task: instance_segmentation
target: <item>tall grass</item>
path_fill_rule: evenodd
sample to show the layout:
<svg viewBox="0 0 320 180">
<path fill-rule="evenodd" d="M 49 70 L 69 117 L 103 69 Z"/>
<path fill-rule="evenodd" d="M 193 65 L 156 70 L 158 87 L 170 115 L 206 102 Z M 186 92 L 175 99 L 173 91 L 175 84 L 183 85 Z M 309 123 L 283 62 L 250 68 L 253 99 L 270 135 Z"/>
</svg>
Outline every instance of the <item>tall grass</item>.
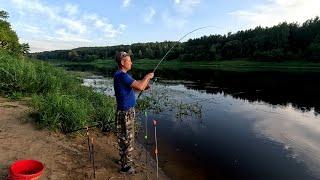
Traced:
<svg viewBox="0 0 320 180">
<path fill-rule="evenodd" d="M 97 123 L 102 124 L 104 129 L 113 129 L 114 123 L 115 101 L 113 97 L 106 96 L 93 91 L 91 88 L 81 86 L 81 82 L 73 76 L 62 69 L 57 68 L 47 63 L 35 60 L 18 57 L 10 55 L 0 50 L 0 93 L 5 96 L 14 97 L 17 95 L 33 97 L 30 103 L 39 116 L 39 117 L 36 121 L 40 126 L 55 130 L 60 130 L 64 132 L 68 132 L 86 125 Z"/>
</svg>

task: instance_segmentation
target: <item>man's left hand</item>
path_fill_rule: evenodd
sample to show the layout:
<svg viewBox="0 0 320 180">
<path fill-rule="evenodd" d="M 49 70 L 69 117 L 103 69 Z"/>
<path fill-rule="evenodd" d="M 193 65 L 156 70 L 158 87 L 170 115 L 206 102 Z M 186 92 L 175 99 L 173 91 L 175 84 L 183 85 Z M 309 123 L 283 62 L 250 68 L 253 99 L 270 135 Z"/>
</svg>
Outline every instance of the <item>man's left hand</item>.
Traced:
<svg viewBox="0 0 320 180">
<path fill-rule="evenodd" d="M 145 89 L 146 90 L 150 89 L 151 85 L 150 87 L 150 83 L 149 85 L 148 83 Z"/>
</svg>

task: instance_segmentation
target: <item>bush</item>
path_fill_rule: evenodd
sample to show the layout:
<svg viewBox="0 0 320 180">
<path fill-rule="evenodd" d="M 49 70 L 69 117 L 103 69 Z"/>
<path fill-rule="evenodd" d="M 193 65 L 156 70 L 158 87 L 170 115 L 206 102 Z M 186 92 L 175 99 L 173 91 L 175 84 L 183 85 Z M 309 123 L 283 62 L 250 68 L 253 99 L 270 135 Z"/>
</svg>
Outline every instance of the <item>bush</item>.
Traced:
<svg viewBox="0 0 320 180">
<path fill-rule="evenodd" d="M 71 89 L 78 83 L 76 79 L 69 75 L 62 69 L 58 69 L 46 63 L 32 60 L 25 59 L 9 55 L 3 52 L 0 52 L 0 90 L 2 94 L 14 92 L 20 92 L 26 95 L 36 93 L 45 94 L 51 92 L 58 91 L 61 89 Z"/>
<path fill-rule="evenodd" d="M 259 51 L 255 52 L 253 56 L 255 60 L 264 61 L 280 61 L 284 59 L 285 55 L 282 49 L 274 49 L 270 51 Z"/>
<path fill-rule="evenodd" d="M 89 102 L 84 99 L 79 99 L 74 96 L 70 95 L 65 95 L 58 93 L 50 93 L 42 96 L 36 95 L 32 96 L 32 106 L 39 112 L 40 118 L 36 122 L 42 127 L 46 127 L 53 130 L 58 129 L 64 132 L 68 132 L 78 128 L 82 127 L 91 122 L 90 116 L 92 116 L 94 112 L 93 106 Z"/>
<path fill-rule="evenodd" d="M 25 59 L 10 55 L 0 50 L 0 91 L 3 95 L 14 98 L 20 98 L 22 95 L 27 96 L 32 96 L 31 105 L 38 114 L 40 118 L 35 121 L 42 127 L 46 127 L 54 130 L 58 129 L 64 132 L 68 132 L 78 128 L 96 123 L 100 123 L 105 130 L 111 130 L 114 126 L 115 102 L 114 98 L 95 92 L 90 88 L 82 86 L 80 81 L 63 70 L 46 63 L 35 60 Z"/>
</svg>

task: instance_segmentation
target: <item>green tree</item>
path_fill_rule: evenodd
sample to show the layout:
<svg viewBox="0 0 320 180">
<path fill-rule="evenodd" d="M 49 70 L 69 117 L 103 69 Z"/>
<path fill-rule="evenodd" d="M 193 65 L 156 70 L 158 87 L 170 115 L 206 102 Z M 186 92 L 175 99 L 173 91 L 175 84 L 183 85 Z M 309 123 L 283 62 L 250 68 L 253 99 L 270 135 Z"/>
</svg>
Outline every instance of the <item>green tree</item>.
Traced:
<svg viewBox="0 0 320 180">
<path fill-rule="evenodd" d="M 131 49 L 129 49 L 128 51 L 128 55 L 129 53 L 132 57 L 134 55 Z"/>
<path fill-rule="evenodd" d="M 79 54 L 76 52 L 78 51 L 72 50 L 68 53 L 68 56 L 69 60 L 74 61 L 78 61 L 79 59 Z"/>
<path fill-rule="evenodd" d="M 142 52 L 143 51 L 139 50 L 138 55 L 139 58 L 142 58 L 143 56 Z"/>
<path fill-rule="evenodd" d="M 5 20 L 9 18 L 9 16 L 7 12 L 2 10 L 0 12 L 0 19 L 1 19 Z"/>
<path fill-rule="evenodd" d="M 312 43 L 309 45 L 307 53 L 308 59 L 315 61 L 319 61 L 320 63 L 320 34 L 318 34 Z"/>
<path fill-rule="evenodd" d="M 11 29 L 10 23 L 9 23 L 4 19 L 8 18 L 8 13 L 4 11 L 0 11 L 0 49 L 3 49 L 13 53 L 18 53 L 20 50 L 20 45 L 18 41 L 18 37 L 15 32 Z"/>
<path fill-rule="evenodd" d="M 22 43 L 20 46 L 20 53 L 24 55 L 29 53 L 30 49 L 30 47 L 28 43 Z"/>
</svg>

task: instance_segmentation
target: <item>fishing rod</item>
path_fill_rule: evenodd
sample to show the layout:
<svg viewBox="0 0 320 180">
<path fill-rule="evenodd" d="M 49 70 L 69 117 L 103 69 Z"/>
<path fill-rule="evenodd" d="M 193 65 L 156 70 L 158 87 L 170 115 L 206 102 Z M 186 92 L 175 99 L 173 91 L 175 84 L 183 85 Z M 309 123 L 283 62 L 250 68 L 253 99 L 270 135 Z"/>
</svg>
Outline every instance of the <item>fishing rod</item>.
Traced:
<svg viewBox="0 0 320 180">
<path fill-rule="evenodd" d="M 221 27 L 213 26 L 203 26 L 205 27 L 201 27 L 193 30 L 189 32 L 183 36 L 177 41 L 175 43 L 166 53 L 156 66 L 152 72 L 152 73 L 156 73 L 155 72 L 159 66 L 162 62 L 172 50 L 181 40 L 190 34 L 201 29 L 203 29 L 211 27 L 219 28 Z M 144 90 L 142 90 L 139 94 L 137 98 L 138 99 L 142 94 Z"/>
<path fill-rule="evenodd" d="M 67 134 L 79 131 L 84 130 L 90 129 L 96 127 L 100 126 L 101 125 L 103 124 L 100 122 L 97 123 L 97 124 L 89 126 L 87 126 L 73 130 L 71 130 L 65 133 Z"/>
<path fill-rule="evenodd" d="M 158 155 L 158 151 L 157 136 L 157 121 L 155 120 L 153 120 L 154 131 L 155 135 L 154 133 L 155 141 L 155 150 L 156 160 L 156 164 L 157 178 L 159 178 L 159 167 L 158 163 L 159 165 Z"/>
</svg>

